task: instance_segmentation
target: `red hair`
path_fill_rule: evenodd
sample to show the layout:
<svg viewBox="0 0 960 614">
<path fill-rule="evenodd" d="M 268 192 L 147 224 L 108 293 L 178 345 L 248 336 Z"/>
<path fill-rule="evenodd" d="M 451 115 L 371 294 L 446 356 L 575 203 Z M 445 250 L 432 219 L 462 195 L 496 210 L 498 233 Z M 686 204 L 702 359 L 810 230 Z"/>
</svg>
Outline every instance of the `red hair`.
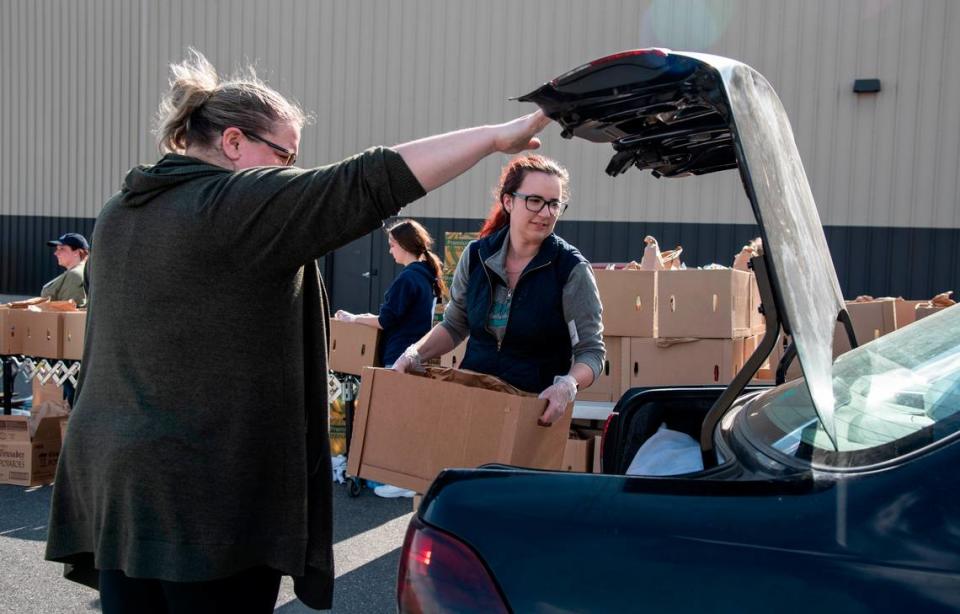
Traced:
<svg viewBox="0 0 960 614">
<path fill-rule="evenodd" d="M 561 181 L 562 195 L 566 200 L 569 177 L 568 171 L 555 161 L 539 154 L 526 154 L 513 159 L 502 169 L 497 188 L 493 190 L 494 201 L 479 233 L 480 239 L 496 232 L 509 224 L 509 215 L 502 205 L 502 199 L 504 195 L 513 193 L 518 189 L 529 172 L 541 172 L 558 177 Z"/>
</svg>

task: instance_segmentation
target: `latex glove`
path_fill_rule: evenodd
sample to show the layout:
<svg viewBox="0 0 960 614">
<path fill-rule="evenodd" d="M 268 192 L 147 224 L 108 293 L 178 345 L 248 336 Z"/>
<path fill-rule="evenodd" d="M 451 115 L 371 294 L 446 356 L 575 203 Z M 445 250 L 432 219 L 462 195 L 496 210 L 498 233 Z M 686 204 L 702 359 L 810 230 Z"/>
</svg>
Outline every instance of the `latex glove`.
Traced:
<svg viewBox="0 0 960 614">
<path fill-rule="evenodd" d="M 354 322 L 357 316 L 349 312 L 343 310 L 339 310 L 334 314 L 335 319 L 342 321 L 349 322 Z"/>
<path fill-rule="evenodd" d="M 577 393 L 577 383 L 575 378 L 569 374 L 562 376 L 555 376 L 553 384 L 541 392 L 538 398 L 545 399 L 549 401 L 548 405 L 541 417 L 538 420 L 538 424 L 542 426 L 549 426 L 562 416 L 568 404 L 574 401 Z"/>
<path fill-rule="evenodd" d="M 413 346 L 409 346 L 399 358 L 394 363 L 393 370 L 403 373 L 411 371 L 422 372 L 425 370 L 423 366 L 421 358 L 417 349 Z"/>
</svg>

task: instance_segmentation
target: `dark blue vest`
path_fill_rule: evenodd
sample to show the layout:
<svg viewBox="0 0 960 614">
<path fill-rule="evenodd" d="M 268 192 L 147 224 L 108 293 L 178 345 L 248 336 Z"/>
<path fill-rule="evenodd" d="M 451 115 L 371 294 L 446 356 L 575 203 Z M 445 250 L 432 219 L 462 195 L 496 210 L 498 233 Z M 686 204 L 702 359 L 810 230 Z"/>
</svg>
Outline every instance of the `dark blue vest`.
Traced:
<svg viewBox="0 0 960 614">
<path fill-rule="evenodd" d="M 484 261 L 500 250 L 510 230 L 506 228 L 473 243 L 470 248 L 469 273 L 466 301 L 470 337 L 461 368 L 496 376 L 524 391 L 538 393 L 553 383 L 554 376 L 568 373 L 571 365 L 572 348 L 569 330 L 563 314 L 562 297 L 563 288 L 576 265 L 585 260 L 577 249 L 553 234 L 545 239 L 538 253 L 524 269 L 514 290 L 505 334 L 499 348 L 496 337 L 486 329 L 496 284 L 505 285 L 505 281 L 487 267 Z"/>
</svg>

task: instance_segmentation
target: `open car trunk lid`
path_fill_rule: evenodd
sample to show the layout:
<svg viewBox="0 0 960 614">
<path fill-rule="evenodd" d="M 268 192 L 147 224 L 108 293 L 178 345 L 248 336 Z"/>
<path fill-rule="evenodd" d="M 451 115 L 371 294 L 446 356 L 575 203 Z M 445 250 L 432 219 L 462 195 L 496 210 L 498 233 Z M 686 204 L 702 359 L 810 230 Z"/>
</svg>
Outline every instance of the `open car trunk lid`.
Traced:
<svg viewBox="0 0 960 614">
<path fill-rule="evenodd" d="M 779 98 L 764 77 L 745 64 L 717 56 L 645 48 L 616 54 L 578 67 L 518 99 L 535 103 L 562 127 L 564 137 L 611 143 L 615 151 L 606 172 L 614 177 L 633 167 L 651 170 L 655 177 L 697 175 L 737 168 L 761 232 L 770 281 L 784 329 L 792 335 L 811 398 L 827 433 L 835 440 L 834 399 L 832 384 L 832 340 L 838 316 L 844 309 L 843 299 L 818 213 L 795 142 L 789 120 Z"/>
</svg>

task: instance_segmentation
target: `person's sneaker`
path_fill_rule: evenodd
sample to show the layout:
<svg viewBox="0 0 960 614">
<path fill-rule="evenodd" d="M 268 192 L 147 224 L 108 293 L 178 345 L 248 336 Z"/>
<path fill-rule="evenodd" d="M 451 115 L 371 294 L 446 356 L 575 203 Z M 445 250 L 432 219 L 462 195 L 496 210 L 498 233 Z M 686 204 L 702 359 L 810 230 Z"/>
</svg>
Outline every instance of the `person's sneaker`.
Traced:
<svg viewBox="0 0 960 614">
<path fill-rule="evenodd" d="M 386 498 L 393 498 L 400 497 L 413 498 L 416 494 L 414 491 L 387 484 L 379 485 L 374 489 L 374 493 L 378 496 Z"/>
</svg>

